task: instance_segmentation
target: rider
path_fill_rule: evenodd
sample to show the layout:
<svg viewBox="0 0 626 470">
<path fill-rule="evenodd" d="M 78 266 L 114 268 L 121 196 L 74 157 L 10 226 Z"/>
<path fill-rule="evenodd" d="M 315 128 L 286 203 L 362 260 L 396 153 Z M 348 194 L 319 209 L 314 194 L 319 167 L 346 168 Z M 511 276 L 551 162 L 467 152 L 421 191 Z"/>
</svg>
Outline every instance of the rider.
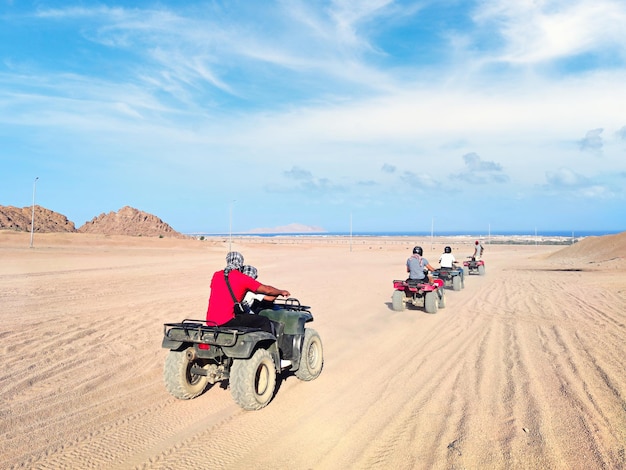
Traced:
<svg viewBox="0 0 626 470">
<path fill-rule="evenodd" d="M 244 314 L 235 315 L 234 309 L 235 303 L 234 296 L 237 302 L 241 302 L 248 291 L 273 296 L 280 296 L 289 297 L 290 293 L 286 290 L 281 290 L 268 285 L 264 285 L 251 277 L 246 275 L 241 272 L 243 265 L 244 256 L 237 252 L 229 252 L 226 257 L 227 265 L 225 269 L 215 272 L 211 281 L 211 288 L 206 320 L 208 326 L 243 326 L 260 328 L 273 334 L 273 330 L 268 318 L 256 315 Z"/>
<path fill-rule="evenodd" d="M 459 267 L 454 265 L 456 265 L 457 261 L 452 252 L 451 246 L 446 246 L 444 249 L 444 253 L 440 256 L 439 261 L 441 268 L 456 269 Z"/>
<path fill-rule="evenodd" d="M 407 271 L 409 274 L 409 280 L 416 280 L 418 281 L 432 283 L 432 276 L 428 273 L 435 269 L 429 264 L 428 260 L 422 257 L 423 252 L 422 247 L 416 245 L 413 249 L 413 255 L 407 259 L 406 266 Z"/>
<path fill-rule="evenodd" d="M 444 249 L 444 253 L 440 256 L 439 261 L 441 267 L 449 269 L 459 269 L 460 271 L 461 278 L 463 278 L 463 271 L 461 267 L 456 265 L 457 261 L 453 254 L 452 255 L 452 250 L 450 246 L 446 246 Z"/>
<path fill-rule="evenodd" d="M 260 293 L 255 293 L 252 291 L 248 291 L 243 298 L 242 302 L 250 313 L 256 314 L 257 313 L 265 308 L 271 308 L 276 296 L 272 296 Z M 249 265 L 243 265 L 241 272 L 253 279 L 257 279 L 258 275 L 258 271 L 256 267 Z"/>
<path fill-rule="evenodd" d="M 475 243 L 475 248 L 473 256 L 472 256 L 474 260 L 478 261 L 481 257 L 483 253 L 484 249 L 483 245 L 479 242 L 481 241 L 476 240 Z"/>
</svg>

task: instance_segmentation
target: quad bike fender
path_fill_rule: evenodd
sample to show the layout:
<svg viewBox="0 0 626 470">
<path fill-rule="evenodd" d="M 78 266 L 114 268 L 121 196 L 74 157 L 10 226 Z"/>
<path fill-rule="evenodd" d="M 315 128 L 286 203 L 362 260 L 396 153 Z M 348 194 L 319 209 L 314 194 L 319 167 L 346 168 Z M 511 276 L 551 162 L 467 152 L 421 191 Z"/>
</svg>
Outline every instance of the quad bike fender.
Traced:
<svg viewBox="0 0 626 470">
<path fill-rule="evenodd" d="M 249 359 L 255 351 L 260 347 L 271 351 L 272 347 L 277 350 L 276 341 L 275 336 L 270 333 L 263 331 L 255 331 L 253 332 L 249 332 L 244 335 L 240 335 L 237 342 L 231 346 L 222 346 L 225 355 L 232 358 L 239 359 Z"/>
<path fill-rule="evenodd" d="M 276 341 L 273 341 L 269 346 L 268 350 L 270 353 L 275 366 L 276 373 L 280 373 L 281 371 L 281 362 L 280 353 L 278 345 Z"/>
<path fill-rule="evenodd" d="M 443 288 L 444 286 L 444 281 L 441 279 L 434 279 L 432 283 L 438 286 L 438 288 Z"/>
<path fill-rule="evenodd" d="M 168 349 L 170 350 L 179 351 L 186 348 L 186 343 L 179 341 L 173 340 L 166 337 L 164 337 L 162 341 L 162 348 Z"/>
</svg>

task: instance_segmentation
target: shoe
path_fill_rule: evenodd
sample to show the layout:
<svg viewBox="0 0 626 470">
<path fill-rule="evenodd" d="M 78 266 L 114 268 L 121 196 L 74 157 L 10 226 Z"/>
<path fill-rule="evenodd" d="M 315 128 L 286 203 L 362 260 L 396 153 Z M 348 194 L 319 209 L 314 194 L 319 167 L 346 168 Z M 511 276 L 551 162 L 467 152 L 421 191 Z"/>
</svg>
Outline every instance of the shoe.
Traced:
<svg viewBox="0 0 626 470">
<path fill-rule="evenodd" d="M 282 359 L 280 362 L 281 368 L 283 368 L 291 365 L 291 361 Z"/>
</svg>

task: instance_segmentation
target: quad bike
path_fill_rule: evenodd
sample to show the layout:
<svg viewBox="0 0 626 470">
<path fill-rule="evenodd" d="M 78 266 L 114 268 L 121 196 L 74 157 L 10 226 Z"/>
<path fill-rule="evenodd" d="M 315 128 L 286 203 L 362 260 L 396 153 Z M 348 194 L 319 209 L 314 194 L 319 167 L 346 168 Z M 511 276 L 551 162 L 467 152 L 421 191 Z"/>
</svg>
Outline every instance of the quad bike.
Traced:
<svg viewBox="0 0 626 470">
<path fill-rule="evenodd" d="M 165 386 L 169 393 L 179 399 L 192 399 L 202 394 L 209 386 L 228 379 L 231 396 L 238 405 L 246 410 L 258 410 L 268 405 L 274 395 L 278 374 L 292 372 L 299 380 L 310 381 L 319 377 L 323 367 L 323 349 L 320 335 L 313 329 L 304 326 L 314 320 L 308 306 L 302 306 L 296 298 L 283 301 L 276 301 L 272 309 L 263 310 L 258 314 L 268 317 L 274 326 L 275 335 L 257 328 L 243 327 L 208 326 L 205 321 L 186 319 L 179 323 L 164 323 L 163 348 L 169 349 L 164 366 L 164 376 Z"/>
<path fill-rule="evenodd" d="M 433 271 L 432 272 L 433 278 L 442 280 L 444 283 L 444 287 L 451 287 L 455 291 L 459 291 L 464 288 L 464 273 L 462 268 L 444 268 L 442 267 Z"/>
<path fill-rule="evenodd" d="M 463 261 L 464 268 L 463 268 L 466 275 L 472 274 L 485 275 L 485 264 L 483 260 L 476 260 L 474 256 L 470 256 L 468 261 Z"/>
<path fill-rule="evenodd" d="M 414 306 L 421 307 L 428 313 L 437 313 L 438 308 L 445 308 L 445 293 L 443 289 L 444 282 L 440 279 L 435 279 L 432 284 L 426 282 L 407 279 L 408 280 L 393 280 L 394 290 L 392 297 L 392 307 L 394 311 L 403 311 L 405 308 L 405 303 L 409 303 Z"/>
</svg>

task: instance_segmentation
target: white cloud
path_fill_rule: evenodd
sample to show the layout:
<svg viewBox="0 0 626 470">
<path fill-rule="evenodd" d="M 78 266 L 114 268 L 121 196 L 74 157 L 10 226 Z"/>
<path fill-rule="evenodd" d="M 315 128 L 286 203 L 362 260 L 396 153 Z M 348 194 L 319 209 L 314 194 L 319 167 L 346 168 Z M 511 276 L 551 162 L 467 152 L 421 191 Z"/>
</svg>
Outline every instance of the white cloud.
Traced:
<svg viewBox="0 0 626 470">
<path fill-rule="evenodd" d="M 592 52 L 601 52 L 608 47 L 612 48 L 616 47 L 623 53 L 626 43 L 623 32 L 623 26 L 626 22 L 626 9 L 623 2 L 611 0 L 560 0 L 524 1 L 492 0 L 482 2 L 475 16 L 476 21 L 483 25 L 492 25 L 505 41 L 503 49 L 496 59 L 515 63 L 536 63 Z"/>
</svg>

